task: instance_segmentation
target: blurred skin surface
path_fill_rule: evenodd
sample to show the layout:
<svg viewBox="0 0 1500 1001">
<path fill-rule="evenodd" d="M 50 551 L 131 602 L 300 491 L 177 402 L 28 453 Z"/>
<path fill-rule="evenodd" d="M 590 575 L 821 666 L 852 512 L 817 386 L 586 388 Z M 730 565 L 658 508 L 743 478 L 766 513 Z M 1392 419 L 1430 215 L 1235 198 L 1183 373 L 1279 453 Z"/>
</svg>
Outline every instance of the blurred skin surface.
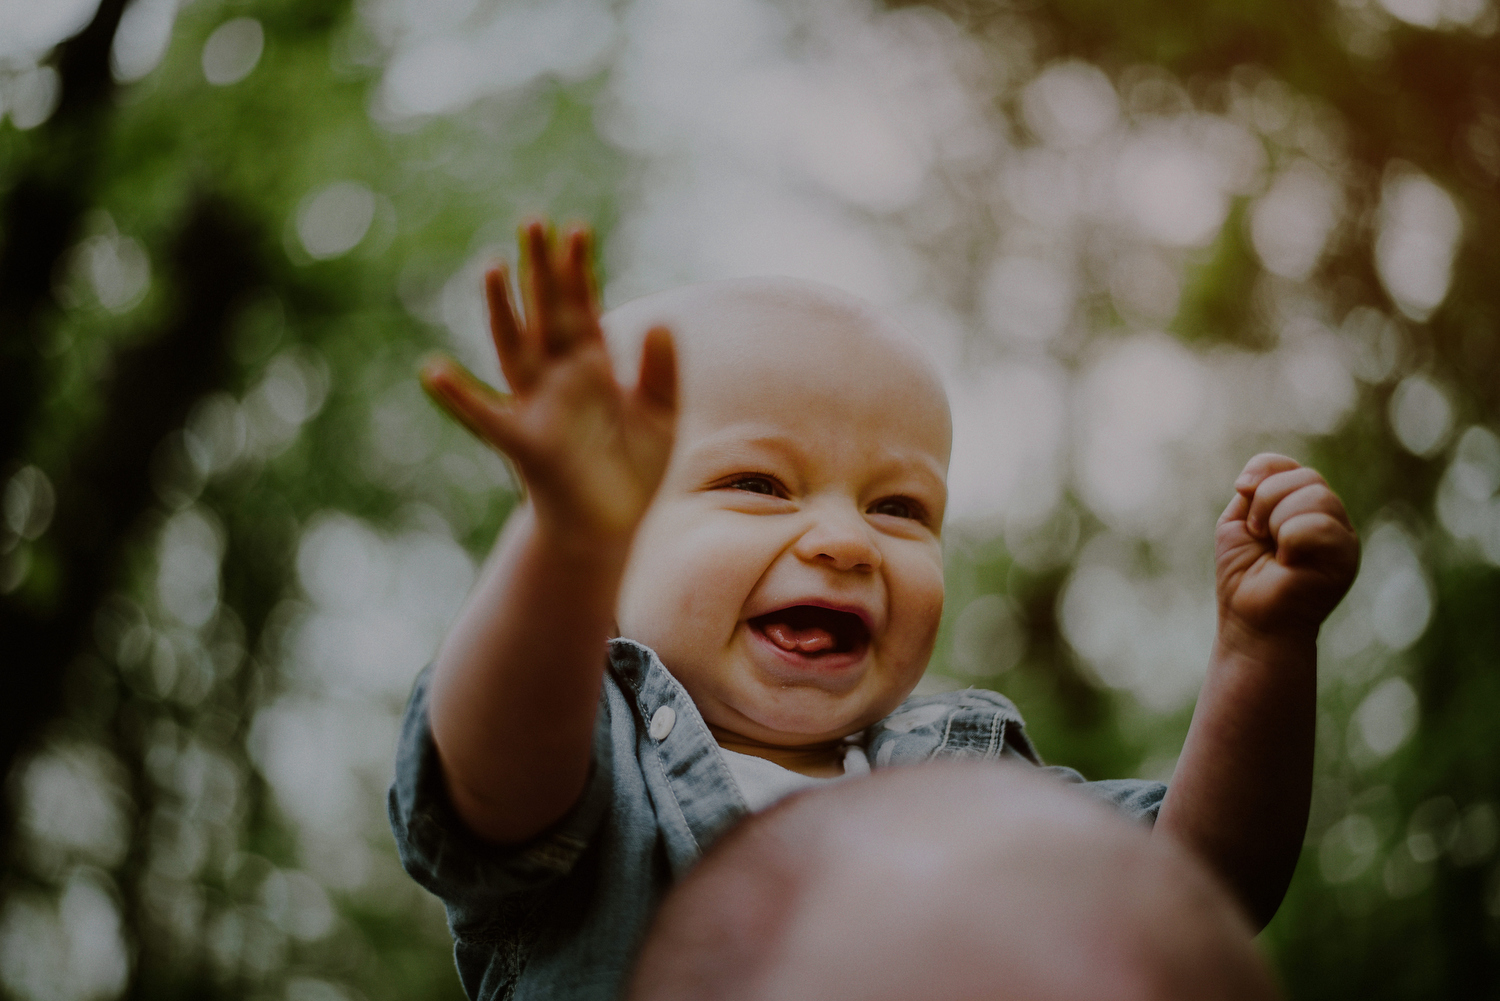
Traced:
<svg viewBox="0 0 1500 1001">
<path fill-rule="evenodd" d="M 631 1001 L 755 1001 L 788 998 L 872 1001 L 923 998 L 932 1001 L 1081 1001 L 1104 998 L 1138 1001 L 1262 1001 L 1280 996 L 1251 941 L 1252 930 L 1220 884 L 1188 853 L 1068 789 L 1017 767 L 945 763 L 894 770 L 800 794 L 746 821 L 723 839 L 667 899 L 643 949 L 630 995 Z"/>
</svg>

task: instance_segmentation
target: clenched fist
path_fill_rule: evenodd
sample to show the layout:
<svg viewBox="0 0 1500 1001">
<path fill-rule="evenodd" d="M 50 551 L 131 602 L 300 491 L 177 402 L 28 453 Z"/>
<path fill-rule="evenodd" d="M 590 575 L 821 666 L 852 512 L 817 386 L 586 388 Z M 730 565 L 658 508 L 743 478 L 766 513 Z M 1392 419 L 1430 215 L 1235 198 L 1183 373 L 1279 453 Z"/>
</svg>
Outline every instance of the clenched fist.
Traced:
<svg viewBox="0 0 1500 1001">
<path fill-rule="evenodd" d="M 1264 452 L 1249 461 L 1235 483 L 1236 494 L 1218 521 L 1216 532 L 1216 577 L 1221 625 L 1240 626 L 1259 635 L 1316 635 L 1319 626 L 1350 588 L 1358 567 L 1360 546 L 1342 503 L 1318 473 L 1284 456 Z"/>
</svg>

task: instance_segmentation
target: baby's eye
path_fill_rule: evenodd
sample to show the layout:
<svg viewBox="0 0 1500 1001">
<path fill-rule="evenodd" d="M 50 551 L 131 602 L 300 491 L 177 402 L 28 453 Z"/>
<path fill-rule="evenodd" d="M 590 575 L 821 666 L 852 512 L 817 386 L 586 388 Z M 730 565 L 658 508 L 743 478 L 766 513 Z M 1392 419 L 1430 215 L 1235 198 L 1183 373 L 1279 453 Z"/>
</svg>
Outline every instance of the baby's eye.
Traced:
<svg viewBox="0 0 1500 1001">
<path fill-rule="evenodd" d="M 773 496 L 784 496 L 784 491 L 780 483 L 770 476 L 756 474 L 738 475 L 722 484 L 726 488 Z"/>
<path fill-rule="evenodd" d="M 921 503 L 911 498 L 900 496 L 881 499 L 868 507 L 868 513 L 885 515 L 919 521 L 926 521 L 926 509 Z"/>
</svg>

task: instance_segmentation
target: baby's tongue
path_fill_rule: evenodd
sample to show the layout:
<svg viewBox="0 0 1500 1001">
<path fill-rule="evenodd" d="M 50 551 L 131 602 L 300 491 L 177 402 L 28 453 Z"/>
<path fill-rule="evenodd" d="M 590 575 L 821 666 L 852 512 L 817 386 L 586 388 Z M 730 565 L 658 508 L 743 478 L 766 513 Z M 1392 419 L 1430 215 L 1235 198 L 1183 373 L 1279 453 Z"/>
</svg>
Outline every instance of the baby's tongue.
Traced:
<svg viewBox="0 0 1500 1001">
<path fill-rule="evenodd" d="M 829 631 L 818 626 L 810 626 L 803 628 L 795 628 L 786 622 L 772 621 L 764 627 L 765 634 L 778 646 L 785 650 L 807 653 L 815 653 L 830 649 L 835 645 L 835 639 Z"/>
</svg>

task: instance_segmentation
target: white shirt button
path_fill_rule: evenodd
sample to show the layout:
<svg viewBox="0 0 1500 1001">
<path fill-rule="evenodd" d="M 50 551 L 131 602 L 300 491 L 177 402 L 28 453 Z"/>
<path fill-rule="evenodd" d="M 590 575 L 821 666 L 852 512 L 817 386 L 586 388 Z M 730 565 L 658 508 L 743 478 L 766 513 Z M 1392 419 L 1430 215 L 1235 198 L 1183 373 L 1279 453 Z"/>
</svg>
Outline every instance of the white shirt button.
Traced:
<svg viewBox="0 0 1500 1001">
<path fill-rule="evenodd" d="M 671 732 L 675 724 L 676 714 L 671 707 L 663 705 L 654 712 L 649 725 L 648 732 L 651 738 L 658 741 L 664 740 Z"/>
</svg>

